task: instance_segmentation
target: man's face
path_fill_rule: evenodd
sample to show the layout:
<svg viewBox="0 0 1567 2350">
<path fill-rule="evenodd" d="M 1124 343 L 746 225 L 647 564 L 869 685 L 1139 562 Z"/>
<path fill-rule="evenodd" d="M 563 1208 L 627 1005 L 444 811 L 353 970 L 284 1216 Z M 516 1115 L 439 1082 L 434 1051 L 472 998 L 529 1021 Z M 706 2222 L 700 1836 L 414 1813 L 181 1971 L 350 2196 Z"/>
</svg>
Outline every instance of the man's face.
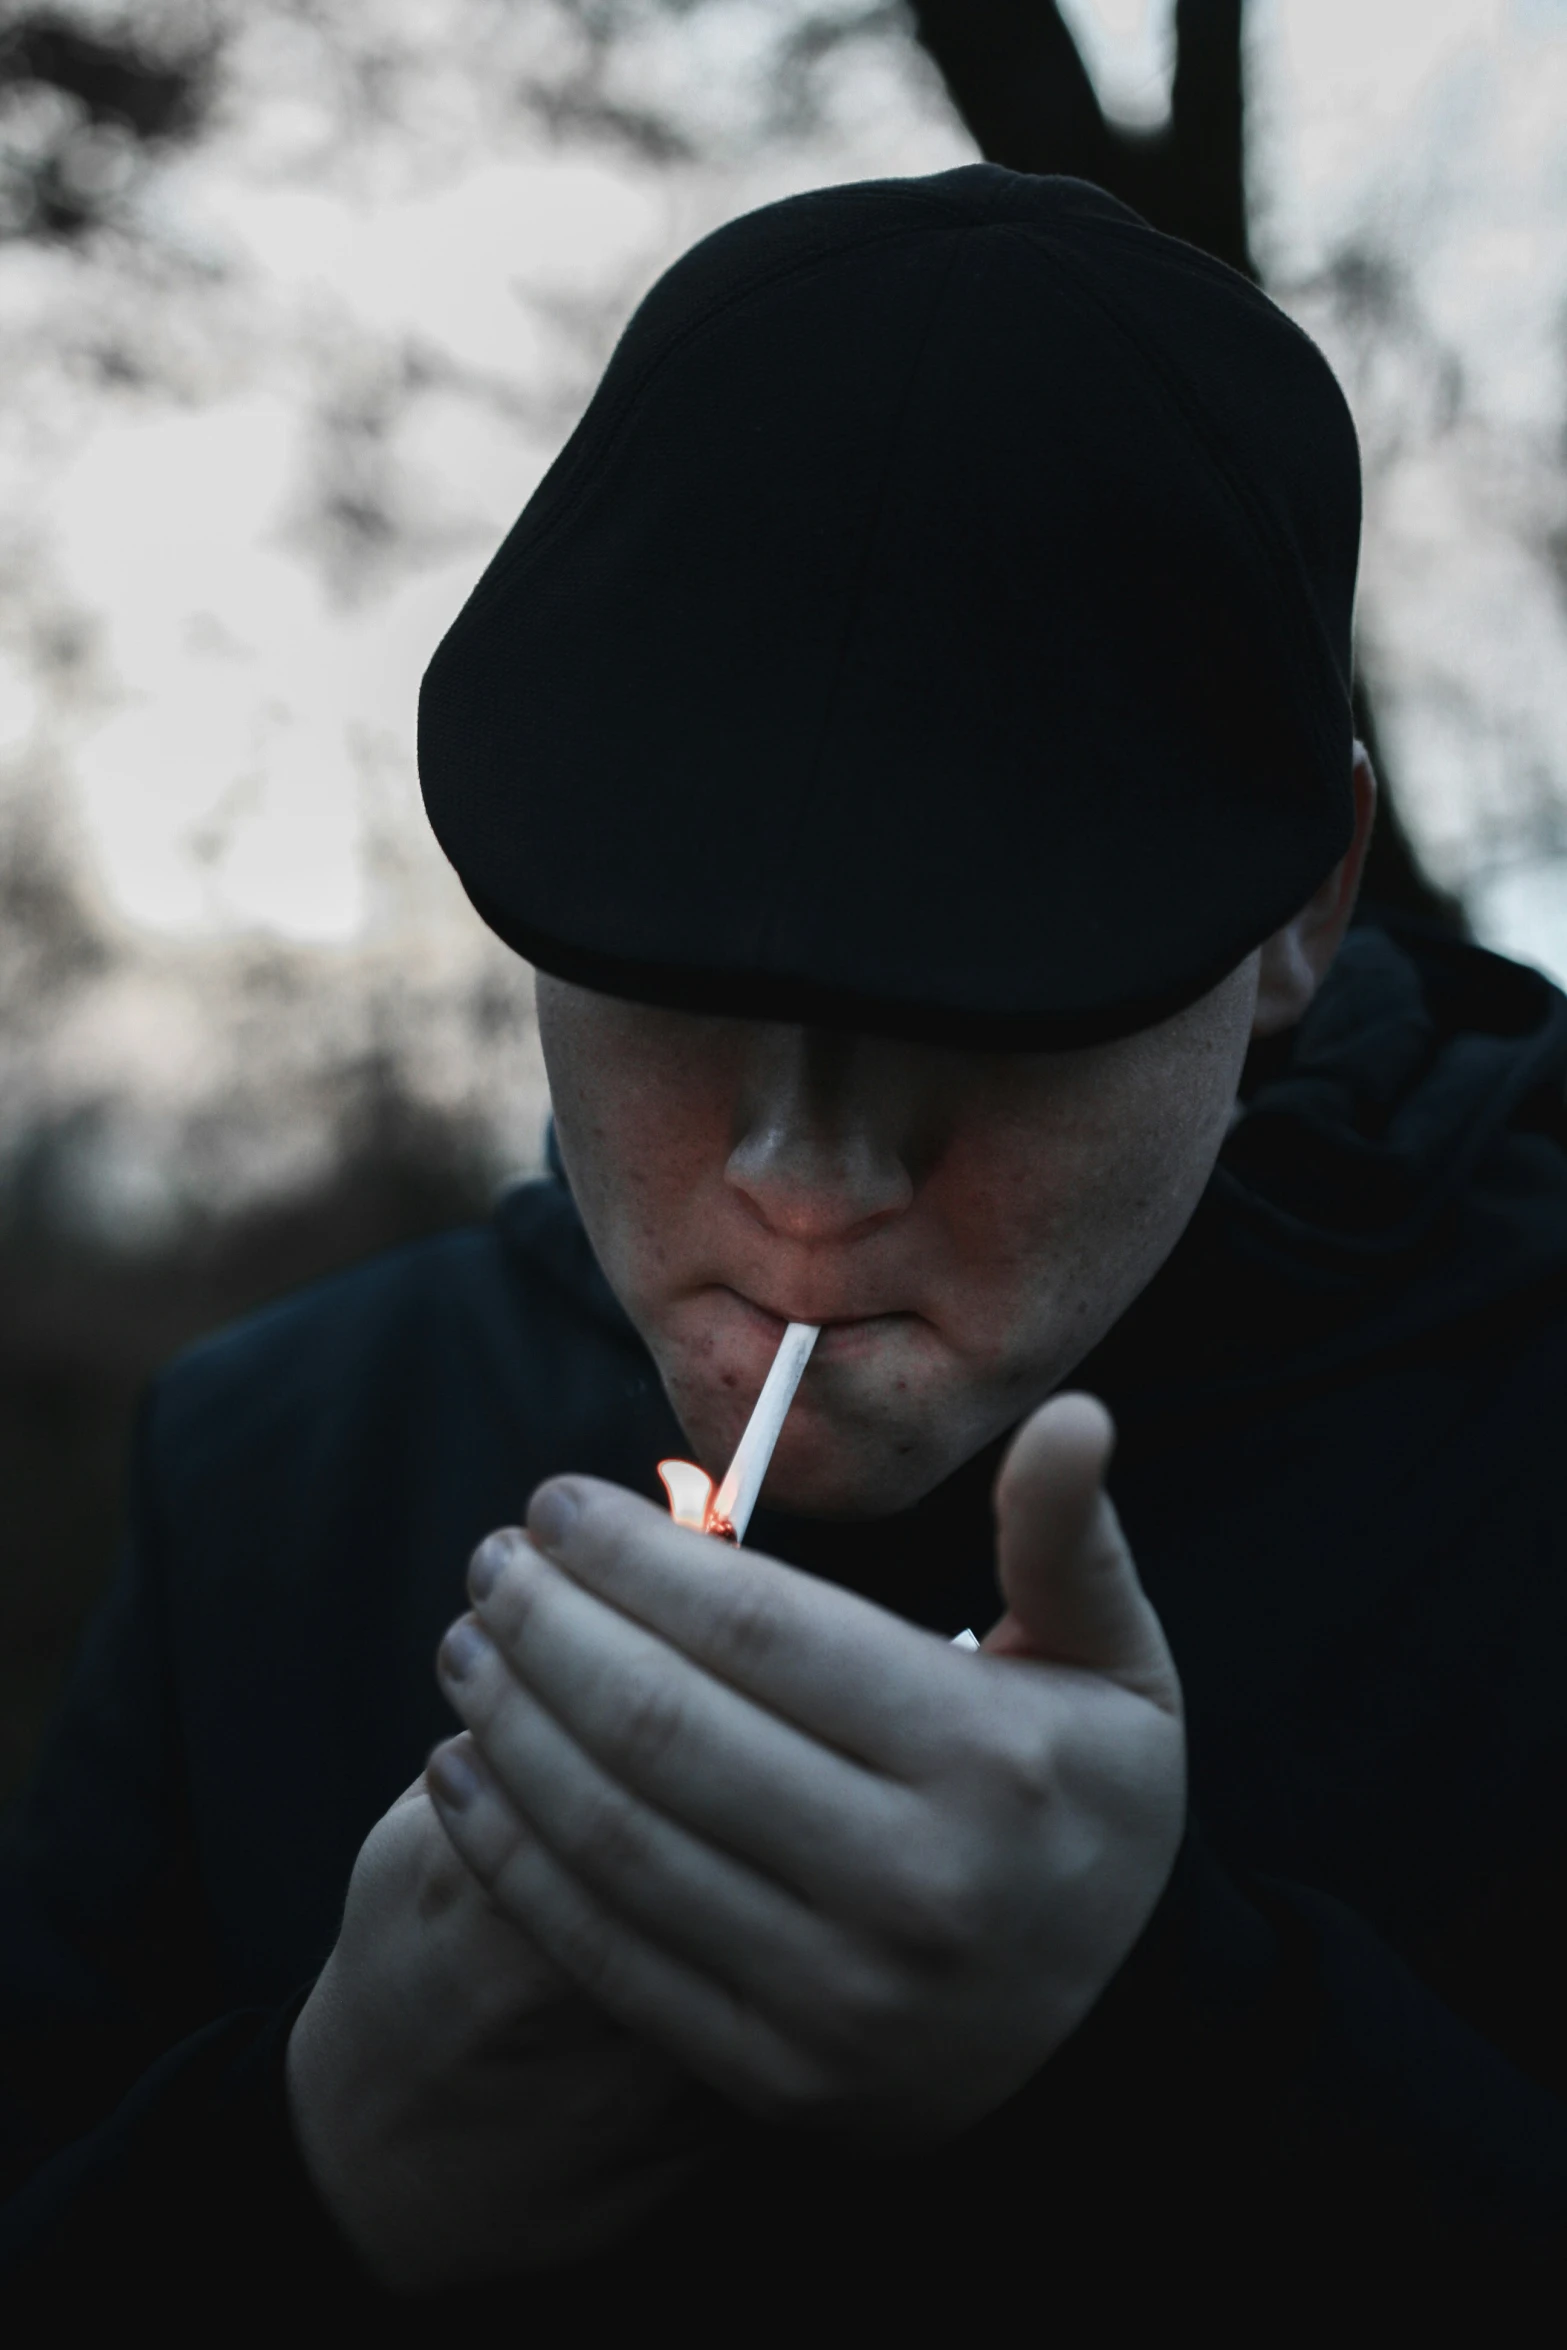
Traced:
<svg viewBox="0 0 1567 2350">
<path fill-rule="evenodd" d="M 980 1053 L 646 1007 L 539 976 L 539 1018 L 561 1149 L 589 1235 L 607 1277 L 652 1352 L 697 1459 L 715 1476 L 726 1466 L 789 1319 L 822 1323 L 822 1335 L 775 1455 L 766 1490 L 770 1505 L 809 1514 L 875 1516 L 911 1505 L 1056 1388 L 1122 1314 L 1174 1247 L 1211 1172 L 1231 1114 L 1258 993 L 1255 955 L 1195 1006 L 1134 1037 L 1069 1053 Z"/>
</svg>

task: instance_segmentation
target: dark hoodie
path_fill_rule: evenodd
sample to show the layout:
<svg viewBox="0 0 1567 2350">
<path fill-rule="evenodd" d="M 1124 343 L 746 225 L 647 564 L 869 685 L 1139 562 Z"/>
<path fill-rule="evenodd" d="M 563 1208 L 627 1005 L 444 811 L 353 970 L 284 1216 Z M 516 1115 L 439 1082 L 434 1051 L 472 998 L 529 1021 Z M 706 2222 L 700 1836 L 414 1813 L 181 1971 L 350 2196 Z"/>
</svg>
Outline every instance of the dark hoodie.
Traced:
<svg viewBox="0 0 1567 2350">
<path fill-rule="evenodd" d="M 1567 1002 L 1539 976 L 1459 944 L 1361 928 L 1299 1034 L 1259 1056 L 1215 1177 L 1173 1259 L 1080 1374 L 1117 1413 L 1113 1493 L 1181 1670 L 1189 1714 L 1193 1816 L 1175 1875 L 1144 1937 L 1083 2028 L 1015 2100 L 952 2146 L 897 2163 L 725 2118 L 726 2160 L 615 2257 L 508 2287 L 497 2307 L 570 2321 L 633 2310 L 706 2330 L 788 2297 L 889 2323 L 1012 2302 L 1027 2283 L 1095 2280 L 1096 2310 L 1181 2292 L 1270 2314 L 1323 2285 L 1402 2308 L 1477 2276 L 1493 2296 L 1567 2241 L 1567 1702 L 1567 1501 L 1556 1429 L 1567 1388 Z M 552 1470 L 590 1470 L 657 1497 L 652 1464 L 681 1441 L 648 1358 L 605 1285 L 559 1179 L 508 1193 L 488 1226 L 417 1246 L 311 1290 L 192 1352 L 157 1383 L 143 1415 L 128 1556 L 10 1832 L 2 1877 L 5 2121 L 18 2193 L 7 2214 L 15 2292 L 47 2290 L 57 2311 L 103 2286 L 150 2308 L 265 2291 L 392 2321 L 312 2202 L 284 2118 L 280 2063 L 292 2014 L 334 1937 L 351 1862 L 366 1832 L 453 1725 L 430 1674 L 473 1545 Z M 995 1614 L 987 1498 L 993 1451 L 902 1517 L 855 1529 L 757 1515 L 752 1542 L 946 1633 Z"/>
</svg>

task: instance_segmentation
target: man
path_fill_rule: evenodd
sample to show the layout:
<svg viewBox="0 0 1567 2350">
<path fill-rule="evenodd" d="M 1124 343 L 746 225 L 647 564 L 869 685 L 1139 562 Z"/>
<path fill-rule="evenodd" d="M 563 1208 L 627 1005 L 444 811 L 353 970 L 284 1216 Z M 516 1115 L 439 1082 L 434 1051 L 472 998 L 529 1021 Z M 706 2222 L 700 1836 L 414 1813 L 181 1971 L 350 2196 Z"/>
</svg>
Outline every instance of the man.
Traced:
<svg viewBox="0 0 1567 2350">
<path fill-rule="evenodd" d="M 300 2305 L 723 2324 L 798 2312 L 928 2318 L 944 2283 L 967 2312 L 1184 2294 L 1294 2297 L 1301 2283 L 1503 2282 L 1559 2240 L 1567 2199 L 1561 2001 L 1563 1522 L 1551 1444 L 1567 1344 L 1567 1005 L 1541 979 L 1462 946 L 1350 927 L 1375 790 L 1348 718 L 1358 484 L 1352 428 L 1321 356 L 1255 290 L 1085 187 L 981 169 L 793 199 L 708 239 L 650 295 L 572 441 L 435 658 L 420 717 L 426 803 L 478 910 L 537 967 L 556 1172 L 502 1200 L 493 1223 L 348 1274 L 201 1348 L 155 1389 L 142 1429 L 132 1547 L 10 1841 L 10 2007 L 16 2276 L 64 2304 L 101 2277 L 164 2304 L 266 2285 Z M 655 1498 L 662 1454 L 724 1466 L 789 1318 L 824 1326 L 743 1552 L 673 1525 Z"/>
</svg>

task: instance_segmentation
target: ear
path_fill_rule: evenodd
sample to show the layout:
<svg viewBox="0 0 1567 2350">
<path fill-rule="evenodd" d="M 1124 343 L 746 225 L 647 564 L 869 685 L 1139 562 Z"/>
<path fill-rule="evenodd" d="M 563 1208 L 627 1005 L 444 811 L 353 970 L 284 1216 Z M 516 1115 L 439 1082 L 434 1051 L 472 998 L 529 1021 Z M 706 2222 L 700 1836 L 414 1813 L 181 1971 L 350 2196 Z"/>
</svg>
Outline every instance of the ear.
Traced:
<svg viewBox="0 0 1567 2350">
<path fill-rule="evenodd" d="M 1377 792 L 1375 775 L 1364 746 L 1356 743 L 1352 779 L 1355 807 L 1355 830 L 1346 855 L 1297 914 L 1263 943 L 1259 951 L 1258 988 L 1252 1032 L 1253 1040 L 1275 1035 L 1298 1023 L 1309 1006 L 1332 963 L 1352 917 L 1374 820 Z"/>
</svg>

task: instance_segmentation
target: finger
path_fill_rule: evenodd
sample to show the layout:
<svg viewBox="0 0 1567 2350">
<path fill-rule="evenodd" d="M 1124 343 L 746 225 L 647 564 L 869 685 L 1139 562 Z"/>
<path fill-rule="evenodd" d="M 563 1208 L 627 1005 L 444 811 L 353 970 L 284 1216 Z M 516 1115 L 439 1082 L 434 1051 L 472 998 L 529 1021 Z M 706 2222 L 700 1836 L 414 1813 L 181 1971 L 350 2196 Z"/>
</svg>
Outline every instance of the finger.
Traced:
<svg viewBox="0 0 1567 2350">
<path fill-rule="evenodd" d="M 568 1987 L 556 1968 L 517 1935 L 514 1925 L 490 1902 L 485 1892 L 486 1872 L 473 1868 L 472 1852 L 476 1839 L 493 1868 L 527 1830 L 494 1781 L 471 1737 L 464 1733 L 433 1749 L 417 1787 L 422 1800 L 426 1800 L 460 1867 L 463 1880 L 472 1895 L 484 1903 L 487 1925 L 482 1929 L 490 1955 L 503 1957 L 508 1988 L 515 1991 L 519 1961 L 529 1999 L 556 2000 Z M 450 1833 L 450 1818 L 460 1809 L 468 1820 L 467 1847 L 459 1846 Z M 489 1931 L 507 1937 L 504 1945 L 491 1942 Z"/>
<path fill-rule="evenodd" d="M 438 1819 L 461 1858 L 481 1884 L 488 1885 L 525 1831 L 521 1817 L 497 1782 L 473 1737 L 466 1731 L 434 1748 L 427 1763 L 423 1781 Z M 460 1840 L 452 1834 L 452 1821 L 461 1817 L 465 1833 Z"/>
<path fill-rule="evenodd" d="M 578 1880 L 668 1947 L 756 1991 L 812 1965 L 823 1929 L 797 1898 L 741 1860 L 692 1834 L 611 1779 L 514 1677 L 494 1644 L 470 1637 L 442 1644 L 441 1678 L 450 1700 L 471 1730 L 469 1807 L 481 1816 L 473 1833 L 486 1837 L 486 1866 L 493 1875 L 518 1839 L 513 1808 L 570 1868 Z M 462 1670 L 450 1670 L 460 1652 Z"/>
<path fill-rule="evenodd" d="M 595 2005 L 634 2034 L 650 2041 L 720 2092 L 756 2109 L 778 2112 L 819 2100 L 824 2088 L 821 2062 L 796 2047 L 729 1987 L 653 1944 L 607 1907 L 541 1842 L 524 1834 L 503 1845 L 494 1839 L 463 1783 L 453 1783 L 454 1802 L 443 1791 L 450 1782 L 443 1771 L 432 1780 L 432 1797 L 454 1846 L 500 1910 Z"/>
<path fill-rule="evenodd" d="M 1114 1442 L 1114 1426 L 1104 1406 L 1088 1395 L 1070 1394 L 1053 1398 L 1025 1423 L 1003 1463 L 996 1489 L 999 1575 L 1008 1613 L 983 1644 L 990 1654 L 1034 1657 L 1096 1673 L 1179 1712 L 1180 1687 L 1159 1620 L 1144 1592 L 1103 1481 Z"/>
<path fill-rule="evenodd" d="M 903 1848 L 910 1797 L 788 1727 L 580 1589 L 519 1541 L 477 1611 L 444 1640 L 437 1666 L 447 1697 L 475 1734 L 509 1797 L 580 1875 L 652 1930 L 717 1964 L 728 1936 L 761 1943 L 750 1978 L 757 1987 L 772 1974 L 760 1960 L 773 1936 L 780 1965 L 799 1958 L 800 1903 L 853 1913 L 873 1904 L 884 1857 Z"/>
<path fill-rule="evenodd" d="M 552 1481 L 535 1495 L 529 1511 L 529 1538 L 577 1584 L 656 1633 L 725 1682 L 816 1737 L 894 1777 L 919 1776 L 945 1709 L 964 1698 L 963 1661 L 942 1639 L 908 1625 L 857 1596 L 756 1553 L 733 1549 L 677 1525 L 648 1502 L 595 1479 L 574 1477 Z"/>
</svg>

